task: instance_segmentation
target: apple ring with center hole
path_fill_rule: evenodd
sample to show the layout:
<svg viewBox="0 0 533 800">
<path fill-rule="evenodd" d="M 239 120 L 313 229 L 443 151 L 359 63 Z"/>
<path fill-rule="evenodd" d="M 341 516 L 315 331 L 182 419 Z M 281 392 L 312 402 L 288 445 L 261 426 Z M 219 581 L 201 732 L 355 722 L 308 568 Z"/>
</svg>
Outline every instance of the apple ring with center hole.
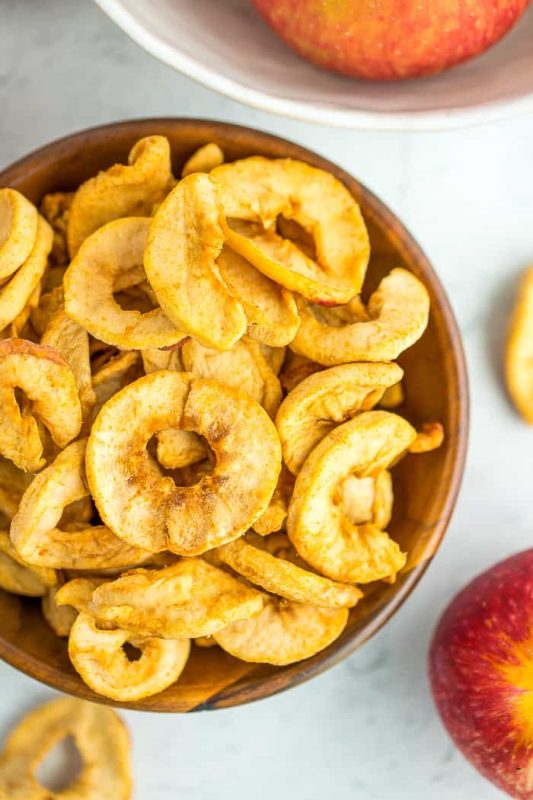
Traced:
<svg viewBox="0 0 533 800">
<path fill-rule="evenodd" d="M 239 391 L 215 382 L 199 379 L 187 373 L 161 371 L 145 376 L 130 384 L 110 399 L 101 410 L 92 428 L 87 449 L 87 476 L 92 495 L 103 520 L 118 536 L 132 545 L 154 551 L 169 550 L 179 555 L 194 556 L 236 538 L 247 530 L 267 507 L 276 486 L 281 467 L 281 449 L 275 426 L 261 406 Z M 150 439 L 159 432 L 171 428 L 190 430 L 205 438 L 215 455 L 215 468 L 192 486 L 178 486 L 170 476 L 162 476 L 147 449 Z"/>
<path fill-rule="evenodd" d="M 36 207 L 19 192 L 11 188 L 1 188 L 0 193 L 0 281 L 6 279 L 18 270 L 28 258 L 33 248 L 37 236 L 38 220 L 38 213 Z"/>
</svg>

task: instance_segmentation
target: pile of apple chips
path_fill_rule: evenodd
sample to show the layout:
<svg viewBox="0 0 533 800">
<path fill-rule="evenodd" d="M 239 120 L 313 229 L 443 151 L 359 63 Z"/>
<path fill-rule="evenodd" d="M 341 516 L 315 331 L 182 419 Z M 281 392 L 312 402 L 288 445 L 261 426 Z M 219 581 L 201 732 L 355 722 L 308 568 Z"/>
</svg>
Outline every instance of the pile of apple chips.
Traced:
<svg viewBox="0 0 533 800">
<path fill-rule="evenodd" d="M 407 558 L 386 531 L 393 507 L 393 486 L 389 468 L 405 455 L 439 447 L 444 432 L 436 421 L 419 432 L 392 410 L 403 402 L 402 369 L 394 360 L 425 332 L 430 306 L 427 289 L 408 270 L 394 268 L 365 303 L 360 295 L 369 258 L 369 240 L 360 209 L 349 191 L 333 175 L 295 160 L 252 157 L 226 164 L 219 146 L 209 143 L 191 156 L 178 181 L 172 174 L 169 142 L 159 135 L 137 141 L 126 165 L 118 164 L 86 181 L 75 192 L 45 195 L 39 211 L 15 189 L 0 189 L 0 512 L 0 585 L 8 591 L 41 598 L 44 616 L 58 636 L 67 637 L 71 663 L 92 690 L 117 701 L 133 701 L 161 691 L 180 678 L 192 646 L 218 646 L 243 661 L 283 665 L 310 657 L 338 638 L 368 582 L 394 580 Z M 127 643 L 140 652 L 135 660 L 128 658 Z"/>
</svg>

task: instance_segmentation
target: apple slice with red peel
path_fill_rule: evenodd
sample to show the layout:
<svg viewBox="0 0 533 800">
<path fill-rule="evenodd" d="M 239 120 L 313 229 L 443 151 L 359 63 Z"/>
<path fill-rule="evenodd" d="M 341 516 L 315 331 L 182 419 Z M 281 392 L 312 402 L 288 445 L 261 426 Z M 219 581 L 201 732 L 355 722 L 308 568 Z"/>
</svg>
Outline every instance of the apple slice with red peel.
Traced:
<svg viewBox="0 0 533 800">
<path fill-rule="evenodd" d="M 528 800 L 533 799 L 533 549 L 517 554 L 499 563 L 479 576 L 458 594 L 445 611 L 436 629 L 430 649 L 430 677 L 435 703 L 449 734 L 465 756 L 484 776 L 513 797 Z"/>
</svg>

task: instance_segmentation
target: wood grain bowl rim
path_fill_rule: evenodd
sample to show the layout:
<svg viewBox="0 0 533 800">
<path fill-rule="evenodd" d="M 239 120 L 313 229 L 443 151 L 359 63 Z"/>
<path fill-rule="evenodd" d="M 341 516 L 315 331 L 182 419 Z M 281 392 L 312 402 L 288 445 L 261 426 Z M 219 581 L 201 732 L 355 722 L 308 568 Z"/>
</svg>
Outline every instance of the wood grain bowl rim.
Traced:
<svg viewBox="0 0 533 800">
<path fill-rule="evenodd" d="M 256 129 L 211 120 L 166 117 L 128 120 L 94 127 L 65 136 L 29 153 L 0 172 L 0 186 L 15 183 L 49 167 L 67 154 L 79 154 L 85 144 L 102 143 L 114 134 L 131 135 L 132 140 L 165 129 L 200 136 L 205 142 L 222 138 L 236 143 L 254 140 L 265 150 L 272 148 L 283 151 L 284 156 L 305 160 L 331 172 L 348 187 L 362 204 L 365 217 L 386 231 L 391 243 L 409 264 L 416 264 L 434 299 L 433 308 L 438 308 L 441 326 L 450 341 L 446 368 L 451 384 L 457 387 L 456 403 L 452 403 L 452 423 L 456 433 L 449 444 L 447 483 L 438 520 L 428 541 L 424 558 L 403 578 L 396 591 L 382 608 L 369 614 L 362 627 L 308 660 L 282 668 L 268 675 L 248 676 L 223 689 L 192 710 L 210 710 L 236 706 L 273 695 L 302 683 L 334 666 L 351 654 L 376 633 L 397 612 L 423 576 L 443 539 L 456 503 L 463 475 L 468 441 L 469 407 L 468 383 L 465 358 L 458 325 L 445 292 L 428 258 L 396 215 L 368 189 L 347 172 L 323 157 L 290 141 Z M 94 693 L 86 687 L 75 684 L 65 686 L 66 675 L 58 668 L 50 667 L 0 636 L 0 658 L 15 668 L 55 689 L 65 691 L 95 701 Z M 171 704 L 159 704 L 156 695 L 141 710 L 174 712 Z M 100 702 L 129 709 L 140 708 L 133 703 L 117 703 L 101 697 Z"/>
</svg>

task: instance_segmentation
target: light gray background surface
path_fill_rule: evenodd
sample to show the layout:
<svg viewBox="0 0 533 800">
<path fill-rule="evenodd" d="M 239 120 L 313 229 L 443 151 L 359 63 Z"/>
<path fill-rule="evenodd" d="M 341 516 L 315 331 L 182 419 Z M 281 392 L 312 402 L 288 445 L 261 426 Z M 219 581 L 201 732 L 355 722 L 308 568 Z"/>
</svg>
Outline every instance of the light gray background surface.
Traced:
<svg viewBox="0 0 533 800">
<path fill-rule="evenodd" d="M 425 663 L 429 637 L 441 609 L 454 592 L 484 567 L 531 544 L 533 525 L 532 485 L 533 435 L 513 414 L 502 391 L 499 364 L 507 313 L 518 273 L 533 257 L 533 118 L 521 118 L 481 128 L 438 134 L 355 133 L 304 124 L 259 113 L 214 94 L 155 61 L 127 39 L 89 0 L 0 0 L 0 167 L 55 138 L 84 127 L 126 118 L 161 115 L 208 117 L 250 125 L 289 137 L 335 160 L 367 184 L 401 216 L 433 260 L 455 308 L 463 334 L 470 370 L 472 406 L 470 453 L 462 493 L 452 525 L 437 558 L 421 584 L 396 618 L 359 652 L 322 677 L 278 697 L 235 710 L 180 716 L 126 713 L 134 743 L 136 800 L 170 800 L 180 796 L 201 800 L 324 800 L 465 800 L 495 800 L 502 795 L 482 780 L 455 750 L 435 714 L 428 691 Z M 32 703 L 51 697 L 51 691 L 1 664 L 0 734 Z"/>
</svg>

